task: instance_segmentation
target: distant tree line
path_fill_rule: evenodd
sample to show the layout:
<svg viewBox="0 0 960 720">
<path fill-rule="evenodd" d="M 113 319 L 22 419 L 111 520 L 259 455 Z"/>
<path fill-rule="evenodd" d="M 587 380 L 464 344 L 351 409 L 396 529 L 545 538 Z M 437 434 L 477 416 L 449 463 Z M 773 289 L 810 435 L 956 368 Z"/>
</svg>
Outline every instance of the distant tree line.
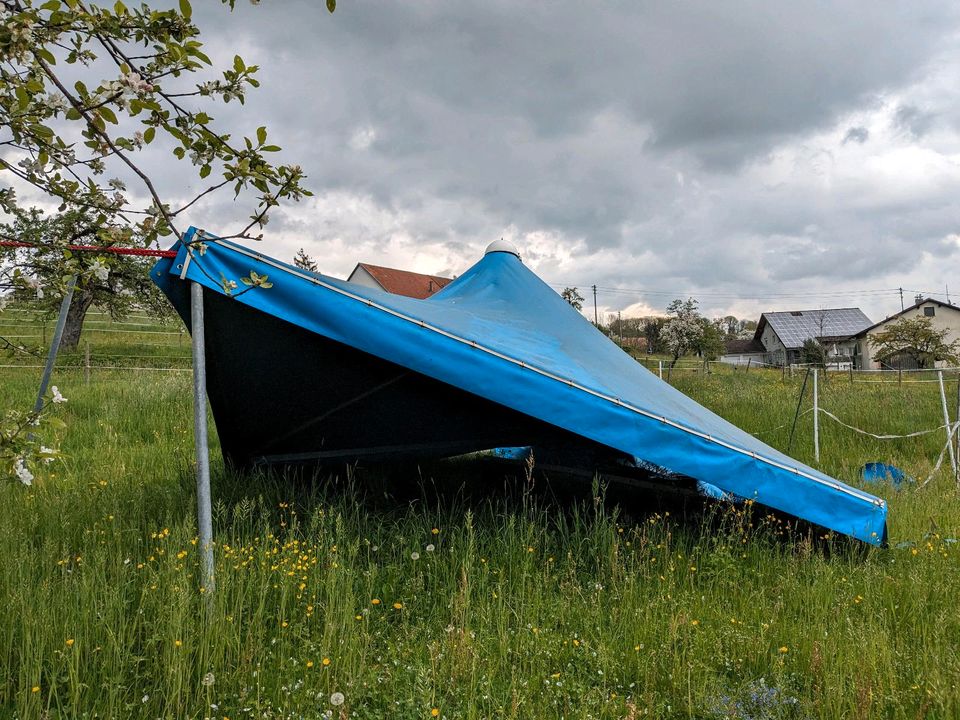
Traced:
<svg viewBox="0 0 960 720">
<path fill-rule="evenodd" d="M 671 355 L 673 365 L 684 355 L 695 355 L 706 360 L 714 360 L 724 353 L 726 341 L 737 339 L 750 339 L 758 326 L 755 320 L 740 319 L 732 315 L 709 319 L 700 313 L 698 300 L 692 298 L 674 300 L 666 307 L 666 316 L 623 317 L 619 314 L 608 314 L 606 323 L 601 323 L 598 328 L 615 341 L 626 347 L 644 347 L 649 354 Z M 584 299 L 576 287 L 567 287 L 561 292 L 561 296 L 576 310 L 582 311 Z"/>
</svg>

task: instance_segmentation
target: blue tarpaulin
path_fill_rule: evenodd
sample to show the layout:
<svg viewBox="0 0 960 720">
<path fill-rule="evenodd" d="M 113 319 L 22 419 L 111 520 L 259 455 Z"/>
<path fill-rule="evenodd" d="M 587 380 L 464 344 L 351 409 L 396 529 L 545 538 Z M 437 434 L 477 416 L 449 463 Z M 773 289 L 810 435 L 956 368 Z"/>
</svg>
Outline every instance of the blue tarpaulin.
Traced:
<svg viewBox="0 0 960 720">
<path fill-rule="evenodd" d="M 717 416 L 654 375 L 621 350 L 508 251 L 492 251 L 441 291 L 424 301 L 395 295 L 295 268 L 234 243 L 205 237 L 202 255 L 192 228 L 174 259 L 159 261 L 152 276 L 181 310 L 187 281 L 200 283 L 207 291 L 346 347 L 380 359 L 535 420 L 546 426 L 713 486 L 719 495 L 748 499 L 875 545 L 885 541 L 887 508 L 884 501 L 796 461 Z M 268 277 L 270 288 L 246 285 L 251 273 Z"/>
</svg>

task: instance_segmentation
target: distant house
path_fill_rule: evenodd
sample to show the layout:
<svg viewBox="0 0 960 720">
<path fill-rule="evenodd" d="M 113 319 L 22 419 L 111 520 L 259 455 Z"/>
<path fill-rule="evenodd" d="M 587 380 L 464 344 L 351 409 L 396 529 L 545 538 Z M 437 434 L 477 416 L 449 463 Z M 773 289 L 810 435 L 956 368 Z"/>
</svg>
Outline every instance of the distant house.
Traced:
<svg viewBox="0 0 960 720">
<path fill-rule="evenodd" d="M 718 359 L 722 362 L 735 365 L 764 364 L 770 363 L 770 354 L 760 341 L 754 338 L 746 339 L 733 339 L 725 341 L 725 353 Z"/>
<path fill-rule="evenodd" d="M 811 338 L 818 340 L 826 349 L 828 361 L 841 363 L 850 361 L 856 350 L 857 344 L 856 335 L 871 325 L 870 319 L 858 308 L 806 310 L 762 313 L 754 337 L 766 350 L 772 364 L 787 365 L 803 362 L 801 351 L 805 341 Z"/>
<path fill-rule="evenodd" d="M 450 283 L 453 279 L 440 276 L 435 276 L 363 263 L 358 263 L 346 281 L 363 286 L 383 290 L 390 293 L 420 299 L 426 299 Z"/>
<path fill-rule="evenodd" d="M 871 338 L 885 331 L 892 324 L 903 318 L 928 317 L 935 330 L 949 330 L 944 340 L 949 343 L 960 338 L 960 307 L 930 298 L 919 299 L 916 304 L 877 323 L 866 327 L 855 336 L 856 346 L 855 366 L 860 369 L 913 369 L 917 366 L 914 359 L 904 355 L 880 360 L 874 356 L 874 350 L 870 342 Z"/>
</svg>

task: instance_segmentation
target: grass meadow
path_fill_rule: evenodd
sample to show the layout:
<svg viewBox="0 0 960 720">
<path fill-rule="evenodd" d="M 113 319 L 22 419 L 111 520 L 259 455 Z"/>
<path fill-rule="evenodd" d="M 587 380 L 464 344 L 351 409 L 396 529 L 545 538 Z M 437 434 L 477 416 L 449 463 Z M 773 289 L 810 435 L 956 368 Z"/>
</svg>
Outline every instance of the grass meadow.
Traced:
<svg viewBox="0 0 960 720">
<path fill-rule="evenodd" d="M 470 484 L 504 485 L 503 477 L 482 475 L 465 462 L 385 473 L 363 467 L 315 478 L 231 474 L 212 447 L 217 590 L 210 596 L 199 587 L 194 495 L 190 373 L 94 368 L 87 385 L 79 355 L 66 358 L 54 381 L 69 401 L 56 409 L 68 426 L 58 437 L 64 456 L 41 471 L 32 487 L 0 485 L 0 718 L 65 718 L 960 718 L 960 546 L 960 501 L 948 465 L 924 487 L 874 487 L 890 504 L 890 548 L 876 549 L 786 532 L 784 524 L 749 507 L 690 510 L 613 504 L 600 485 L 582 488 L 579 498 L 558 502 L 520 476 L 516 491 L 470 494 Z M 766 371 L 727 371 L 674 373 L 672 382 L 701 403 L 785 451 L 802 378 Z M 936 383 L 853 383 L 838 375 L 821 384 L 821 405 L 847 422 L 876 433 L 906 433 L 943 423 Z M 863 462 L 891 461 L 921 481 L 929 474 L 944 442 L 942 433 L 886 442 L 862 436 L 823 419 L 820 469 L 854 485 Z M 180 364 L 189 349 L 173 335 L 97 339 L 94 357 L 178 355 Z M 34 367 L 0 367 L 0 408 L 30 406 L 40 373 Z M 811 415 L 801 416 L 791 452 L 813 464 Z"/>
</svg>

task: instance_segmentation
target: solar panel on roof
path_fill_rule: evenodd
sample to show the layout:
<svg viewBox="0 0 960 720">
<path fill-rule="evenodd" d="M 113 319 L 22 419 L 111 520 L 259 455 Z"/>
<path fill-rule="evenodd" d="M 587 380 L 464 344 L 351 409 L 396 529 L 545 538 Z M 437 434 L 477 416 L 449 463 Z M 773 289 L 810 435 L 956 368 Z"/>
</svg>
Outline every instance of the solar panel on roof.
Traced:
<svg viewBox="0 0 960 720">
<path fill-rule="evenodd" d="M 764 313 L 764 317 L 787 348 L 801 347 L 806 339 L 821 337 L 845 337 L 855 335 L 872 324 L 869 318 L 858 308 L 793 311 Z"/>
</svg>

